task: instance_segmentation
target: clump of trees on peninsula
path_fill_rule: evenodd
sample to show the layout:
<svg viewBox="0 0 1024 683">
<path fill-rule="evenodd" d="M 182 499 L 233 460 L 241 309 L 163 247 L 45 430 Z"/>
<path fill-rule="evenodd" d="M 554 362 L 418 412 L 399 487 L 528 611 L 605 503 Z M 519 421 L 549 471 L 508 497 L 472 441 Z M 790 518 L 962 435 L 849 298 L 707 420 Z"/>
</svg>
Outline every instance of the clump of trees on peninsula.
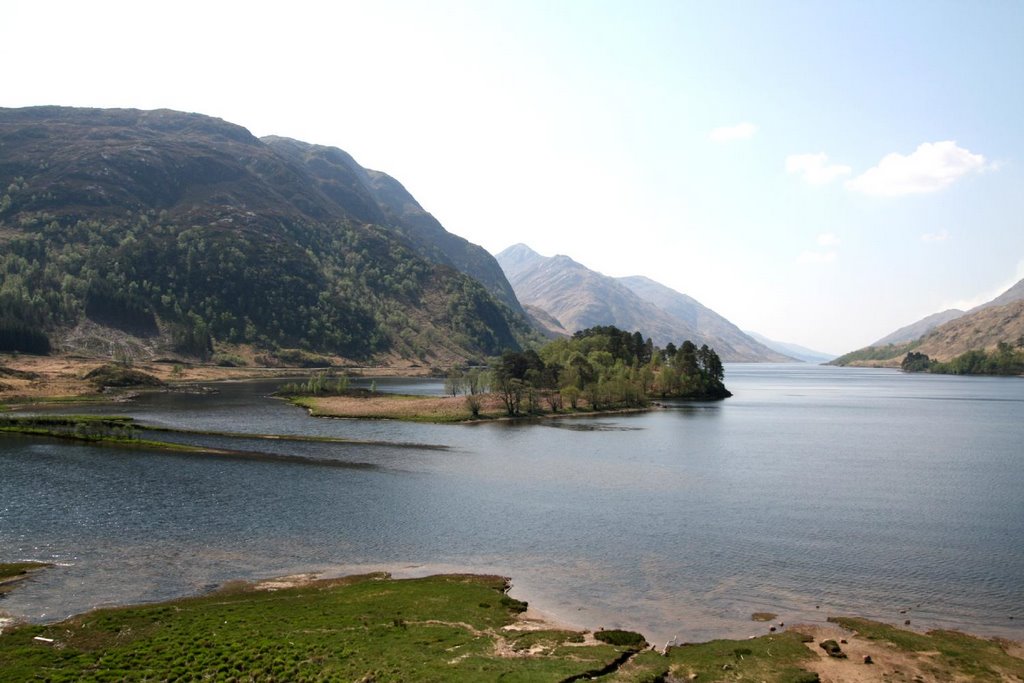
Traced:
<svg viewBox="0 0 1024 683">
<path fill-rule="evenodd" d="M 926 354 L 912 351 L 907 354 L 901 364 L 901 369 L 906 372 L 927 372 L 939 374 L 974 375 L 1024 375 L 1024 336 L 1016 341 L 1016 348 L 1008 342 L 999 342 L 994 351 L 972 350 L 945 362 L 932 359 Z"/>
<path fill-rule="evenodd" d="M 678 346 L 670 343 L 662 350 L 639 332 L 630 333 L 611 326 L 598 326 L 576 332 L 572 337 L 552 341 L 538 350 L 507 351 L 493 363 L 487 376 L 491 392 L 498 396 L 506 412 L 510 416 L 586 408 L 596 410 L 644 407 L 653 398 L 672 398 L 715 400 L 732 396 L 723 384 L 724 369 L 718 354 L 706 345 L 698 347 L 688 339 Z M 479 408 L 480 372 L 454 371 L 445 383 L 451 393 L 465 391 L 470 409 Z"/>
</svg>

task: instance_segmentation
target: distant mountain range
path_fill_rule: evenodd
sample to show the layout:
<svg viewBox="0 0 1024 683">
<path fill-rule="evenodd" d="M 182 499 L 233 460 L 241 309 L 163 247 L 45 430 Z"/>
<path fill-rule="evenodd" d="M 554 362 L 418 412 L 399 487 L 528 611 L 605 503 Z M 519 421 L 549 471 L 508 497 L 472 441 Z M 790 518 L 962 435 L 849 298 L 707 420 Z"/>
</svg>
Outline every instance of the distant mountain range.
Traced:
<svg viewBox="0 0 1024 683">
<path fill-rule="evenodd" d="M 773 340 L 755 332 L 747 330 L 746 333 L 758 341 L 778 352 L 807 363 L 824 363 L 831 360 L 836 357 L 835 354 L 831 354 L 811 349 L 797 344 Z"/>
<path fill-rule="evenodd" d="M 295 349 L 356 359 L 389 358 L 451 361 L 495 354 L 538 336 L 532 329 L 500 267 L 488 252 L 445 230 L 393 177 L 362 167 L 341 150 L 274 136 L 258 139 L 243 127 L 206 116 L 165 110 L 149 111 L 37 107 L 0 110 L 0 229 L 2 280 L 0 327 L 21 334 L 48 334 L 57 350 L 108 353 L 114 330 L 130 338 L 118 347 L 124 355 L 208 354 L 213 346 L 248 345 L 262 350 Z"/>
<path fill-rule="evenodd" d="M 1021 280 L 997 297 L 966 312 L 954 308 L 937 313 L 899 329 L 867 347 L 850 352 L 832 361 L 833 365 L 867 365 L 897 367 L 909 351 L 924 353 L 934 360 L 947 361 L 970 350 L 992 350 L 1000 341 L 1016 345 L 1024 336 L 1024 280 Z"/>
<path fill-rule="evenodd" d="M 724 361 L 785 362 L 794 359 L 775 351 L 744 333 L 735 325 L 690 297 L 644 277 L 613 278 L 594 271 L 563 255 L 544 257 L 522 243 L 506 249 L 496 256 L 519 300 L 532 315 L 534 321 L 544 326 L 551 334 L 563 334 L 600 325 L 612 325 L 628 331 L 640 331 L 661 347 L 669 343 L 679 344 L 688 339 L 699 345 L 706 344 L 714 349 Z"/>
</svg>

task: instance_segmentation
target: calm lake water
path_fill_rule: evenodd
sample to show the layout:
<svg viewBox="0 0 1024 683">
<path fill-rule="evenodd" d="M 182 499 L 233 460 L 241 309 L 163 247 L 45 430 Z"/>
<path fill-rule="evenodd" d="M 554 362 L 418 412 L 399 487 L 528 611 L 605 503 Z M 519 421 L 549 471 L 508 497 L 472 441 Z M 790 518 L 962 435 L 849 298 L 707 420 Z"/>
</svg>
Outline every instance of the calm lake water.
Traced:
<svg viewBox="0 0 1024 683">
<path fill-rule="evenodd" d="M 276 442 L 218 437 L 174 437 L 180 440 L 335 461 L 336 467 L 137 452 L 15 437 L 0 438 L 0 559 L 58 562 L 0 602 L 0 610 L 35 620 L 53 620 L 100 605 L 159 600 L 208 590 L 221 582 L 314 570 L 337 574 L 382 567 L 402 576 L 466 570 L 510 575 L 515 595 L 577 627 L 636 628 L 655 642 L 760 634 L 767 626 L 749 621 L 752 611 L 775 611 L 784 622 L 820 621 L 830 614 L 854 614 L 922 627 L 949 627 L 1024 640 L 1024 379 L 906 375 L 893 371 L 794 365 L 728 365 L 726 380 L 735 397 L 713 404 L 679 404 L 645 414 L 511 424 L 437 425 L 309 418 L 303 411 L 267 396 L 273 382 L 218 383 L 216 395 L 156 394 L 88 411 L 132 415 L 145 424 L 247 433 L 308 434 L 448 446 L 447 451 L 395 446 Z M 437 382 L 378 380 L 378 389 L 439 393 Z"/>
</svg>

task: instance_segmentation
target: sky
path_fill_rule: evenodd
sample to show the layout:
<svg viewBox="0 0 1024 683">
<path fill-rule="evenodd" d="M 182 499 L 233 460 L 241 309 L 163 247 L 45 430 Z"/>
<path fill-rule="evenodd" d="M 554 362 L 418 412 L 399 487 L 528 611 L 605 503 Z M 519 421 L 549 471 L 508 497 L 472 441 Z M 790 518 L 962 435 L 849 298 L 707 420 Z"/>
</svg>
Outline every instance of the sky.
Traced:
<svg viewBox="0 0 1024 683">
<path fill-rule="evenodd" d="M 476 2 L 375 0 L 362 2 L 65 2 L 4 0 L 0 33 L 0 107 L 53 105 L 176 109 L 207 114 L 244 126 L 257 136 L 278 135 L 343 148 L 364 166 L 395 176 L 445 227 L 494 253 L 521 241 L 543 255 L 565 254 L 607 276 L 646 275 L 700 301 L 745 329 L 831 353 L 852 351 L 935 311 L 983 303 L 1024 277 L 1024 3 L 1019 0 L 941 0 L 559 1 Z"/>
</svg>

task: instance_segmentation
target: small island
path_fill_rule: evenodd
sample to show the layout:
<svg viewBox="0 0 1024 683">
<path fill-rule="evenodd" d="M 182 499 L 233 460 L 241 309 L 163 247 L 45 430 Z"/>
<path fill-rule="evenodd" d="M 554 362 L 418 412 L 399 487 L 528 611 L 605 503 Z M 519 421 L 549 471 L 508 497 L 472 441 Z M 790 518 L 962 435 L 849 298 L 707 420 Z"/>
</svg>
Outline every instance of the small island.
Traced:
<svg viewBox="0 0 1024 683">
<path fill-rule="evenodd" d="M 392 419 L 428 422 L 459 422 L 488 419 L 556 416 L 644 410 L 656 399 L 719 400 L 732 396 L 723 383 L 725 370 L 717 353 L 706 345 L 699 347 L 687 339 L 679 347 L 671 343 L 661 350 L 639 332 L 630 333 L 609 325 L 578 331 L 570 338 L 554 340 L 537 350 L 507 351 L 487 368 L 454 368 L 445 376 L 445 397 L 433 397 L 384 394 L 372 389 L 351 389 L 345 377 L 314 376 L 308 382 L 285 385 L 279 393 L 316 416 Z"/>
</svg>

